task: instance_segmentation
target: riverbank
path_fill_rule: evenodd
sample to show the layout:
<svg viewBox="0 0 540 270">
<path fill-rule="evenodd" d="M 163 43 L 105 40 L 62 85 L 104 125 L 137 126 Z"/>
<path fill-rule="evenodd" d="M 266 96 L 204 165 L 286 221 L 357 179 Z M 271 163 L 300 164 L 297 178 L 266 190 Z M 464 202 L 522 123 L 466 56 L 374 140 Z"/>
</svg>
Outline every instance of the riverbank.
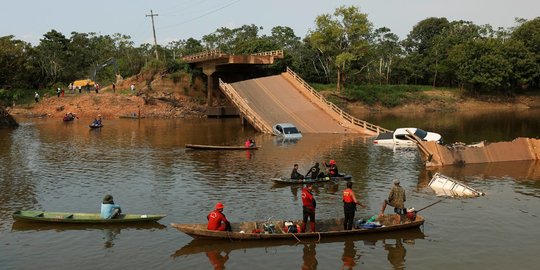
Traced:
<svg viewBox="0 0 540 270">
<path fill-rule="evenodd" d="M 104 88 L 100 93 L 68 93 L 63 97 L 46 97 L 37 103 L 8 107 L 8 112 L 15 117 L 33 118 L 40 117 L 62 118 L 67 112 L 72 112 L 81 118 L 92 118 L 99 114 L 108 119 L 127 117 L 160 118 L 200 118 L 206 116 L 206 106 L 199 101 L 200 97 L 193 97 L 189 95 L 185 95 L 179 91 L 168 91 L 172 84 L 168 83 L 166 88 L 157 84 L 152 87 L 152 92 L 144 91 L 136 95 L 132 95 L 127 91 L 118 91 L 114 93 L 108 88 Z M 371 113 L 417 113 L 441 111 L 450 112 L 498 111 L 521 110 L 532 108 L 540 108 L 540 95 L 523 95 L 510 98 L 493 96 L 465 97 L 455 91 L 443 90 L 431 90 L 422 92 L 426 97 L 423 102 L 408 103 L 390 108 L 378 104 L 370 105 L 360 102 L 349 101 L 329 91 L 321 91 L 331 101 L 336 101 L 351 114 L 358 117 Z"/>
<path fill-rule="evenodd" d="M 404 113 L 439 112 L 454 112 L 495 111 L 502 111 L 525 110 L 532 108 L 540 108 L 540 95 L 524 95 L 516 96 L 511 98 L 507 97 L 487 96 L 469 97 L 465 97 L 454 91 L 442 90 L 432 90 L 421 92 L 425 95 L 429 97 L 425 102 L 409 103 L 390 108 L 382 106 L 378 104 L 370 106 L 360 102 L 346 102 L 346 109 L 353 115 L 363 115 L 369 113 Z"/>
</svg>

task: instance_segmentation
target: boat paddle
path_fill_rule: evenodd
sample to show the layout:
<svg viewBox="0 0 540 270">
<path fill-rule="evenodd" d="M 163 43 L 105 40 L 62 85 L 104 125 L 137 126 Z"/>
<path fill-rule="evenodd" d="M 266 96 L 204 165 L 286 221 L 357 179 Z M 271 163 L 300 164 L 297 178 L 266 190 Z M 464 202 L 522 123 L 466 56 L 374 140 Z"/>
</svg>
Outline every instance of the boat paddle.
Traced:
<svg viewBox="0 0 540 270">
<path fill-rule="evenodd" d="M 436 204 L 437 204 L 444 200 L 445 199 L 441 199 L 424 207 L 418 210 L 417 210 L 413 212 L 417 213 Z"/>
</svg>

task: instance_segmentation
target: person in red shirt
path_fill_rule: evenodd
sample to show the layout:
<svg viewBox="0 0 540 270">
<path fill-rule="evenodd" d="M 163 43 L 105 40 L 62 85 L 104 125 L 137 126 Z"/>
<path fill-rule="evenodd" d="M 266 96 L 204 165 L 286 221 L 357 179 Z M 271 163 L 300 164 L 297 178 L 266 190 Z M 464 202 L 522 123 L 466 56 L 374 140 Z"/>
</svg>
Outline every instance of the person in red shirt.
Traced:
<svg viewBox="0 0 540 270">
<path fill-rule="evenodd" d="M 316 202 L 313 196 L 312 191 L 312 183 L 308 183 L 305 188 L 302 189 L 302 193 L 303 213 L 303 221 L 301 229 L 302 232 L 306 232 L 306 228 L 308 217 L 310 221 L 310 224 L 311 232 L 315 232 L 315 214 Z"/>
<path fill-rule="evenodd" d="M 209 213 L 207 217 L 208 221 L 207 229 L 209 230 L 226 231 L 231 231 L 231 227 L 229 221 L 228 221 L 223 213 L 224 205 L 220 202 L 218 202 L 215 207 L 213 211 Z"/>
<path fill-rule="evenodd" d="M 356 199 L 354 191 L 352 189 L 352 182 L 347 182 L 347 187 L 343 192 L 344 214 L 345 218 L 344 219 L 344 230 L 351 230 L 353 226 L 355 213 L 356 209 L 356 205 L 360 205 L 363 208 L 367 207 L 366 206 L 362 204 Z"/>
</svg>

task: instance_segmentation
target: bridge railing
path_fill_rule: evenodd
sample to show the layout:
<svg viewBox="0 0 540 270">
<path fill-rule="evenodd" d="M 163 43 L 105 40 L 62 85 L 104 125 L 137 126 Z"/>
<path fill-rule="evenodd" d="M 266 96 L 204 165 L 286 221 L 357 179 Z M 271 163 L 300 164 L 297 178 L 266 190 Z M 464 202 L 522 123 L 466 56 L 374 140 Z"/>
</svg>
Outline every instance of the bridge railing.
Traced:
<svg viewBox="0 0 540 270">
<path fill-rule="evenodd" d="M 251 54 L 251 55 L 258 56 L 284 56 L 284 54 L 283 50 L 273 50 L 275 51 L 270 51 L 258 53 Z"/>
<path fill-rule="evenodd" d="M 220 58 L 226 56 L 228 56 L 228 54 L 224 53 L 219 49 L 215 49 L 213 50 L 205 51 L 203 52 L 183 57 L 183 60 L 187 62 L 192 62 L 196 61 L 213 59 Z"/>
<path fill-rule="evenodd" d="M 382 132 L 392 132 L 389 130 L 384 128 L 356 118 L 344 111 L 340 108 L 328 100 L 321 94 L 314 89 L 293 71 L 287 66 L 287 73 L 300 85 L 310 94 L 316 99 L 326 106 L 331 110 L 336 113 L 345 121 L 358 127 L 374 132 L 378 134 Z"/>
<path fill-rule="evenodd" d="M 231 85 L 226 83 L 219 79 L 219 84 L 220 88 L 223 92 L 239 110 L 241 115 L 254 127 L 261 132 L 271 134 L 273 129 L 259 119 L 263 119 L 259 115 L 249 108 L 246 102 L 236 91 L 232 89 Z"/>
</svg>

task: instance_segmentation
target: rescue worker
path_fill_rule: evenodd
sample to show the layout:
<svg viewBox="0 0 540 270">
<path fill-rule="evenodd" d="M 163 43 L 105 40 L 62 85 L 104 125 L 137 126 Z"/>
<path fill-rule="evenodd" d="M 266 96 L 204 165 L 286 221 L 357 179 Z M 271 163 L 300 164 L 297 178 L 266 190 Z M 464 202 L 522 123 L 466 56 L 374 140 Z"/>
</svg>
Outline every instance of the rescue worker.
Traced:
<svg viewBox="0 0 540 270">
<path fill-rule="evenodd" d="M 223 213 L 224 205 L 220 202 L 219 201 L 216 205 L 214 210 L 209 213 L 207 217 L 208 221 L 207 229 L 209 230 L 224 231 L 231 231 L 231 226 L 229 222 Z"/>
<path fill-rule="evenodd" d="M 319 163 L 317 162 L 316 161 L 315 165 L 310 168 L 305 176 L 305 178 L 315 179 L 320 178 L 324 175 L 319 175 L 320 173 Z"/>
<path fill-rule="evenodd" d="M 302 190 L 303 217 L 303 222 L 301 228 L 301 232 L 306 232 L 306 228 L 308 217 L 310 221 L 310 226 L 311 232 L 315 232 L 316 231 L 315 224 L 315 217 L 316 201 L 312 193 L 312 183 L 308 183 Z"/>
<path fill-rule="evenodd" d="M 324 161 L 324 166 L 325 166 L 327 171 L 327 175 L 330 177 L 338 177 L 340 176 L 337 165 L 336 164 L 335 160 L 330 160 L 329 164 L 326 163 L 326 161 Z"/>
<path fill-rule="evenodd" d="M 381 211 L 381 215 L 384 215 L 384 212 L 387 205 L 393 206 L 394 208 L 394 212 L 399 215 L 405 215 L 406 213 L 406 209 L 404 205 L 405 200 L 406 202 L 406 197 L 404 189 L 400 186 L 400 182 L 398 179 L 394 179 L 393 182 L 393 186 L 389 194 L 388 199 L 383 202 L 383 205 Z"/>
<path fill-rule="evenodd" d="M 344 214 L 345 218 L 344 219 L 344 230 L 350 230 L 353 228 L 355 212 L 357 208 L 356 209 L 356 205 L 360 205 L 363 208 L 367 207 L 366 206 L 362 204 L 357 200 L 354 192 L 352 189 L 352 182 L 347 182 L 346 186 L 348 187 L 343 191 Z"/>
<path fill-rule="evenodd" d="M 246 139 L 245 146 L 247 148 L 255 147 L 256 145 L 253 139 L 248 139 L 247 141 Z"/>
<path fill-rule="evenodd" d="M 304 176 L 298 172 L 298 164 L 294 164 L 293 169 L 291 173 L 291 179 L 298 180 L 303 180 L 304 178 Z"/>
</svg>

